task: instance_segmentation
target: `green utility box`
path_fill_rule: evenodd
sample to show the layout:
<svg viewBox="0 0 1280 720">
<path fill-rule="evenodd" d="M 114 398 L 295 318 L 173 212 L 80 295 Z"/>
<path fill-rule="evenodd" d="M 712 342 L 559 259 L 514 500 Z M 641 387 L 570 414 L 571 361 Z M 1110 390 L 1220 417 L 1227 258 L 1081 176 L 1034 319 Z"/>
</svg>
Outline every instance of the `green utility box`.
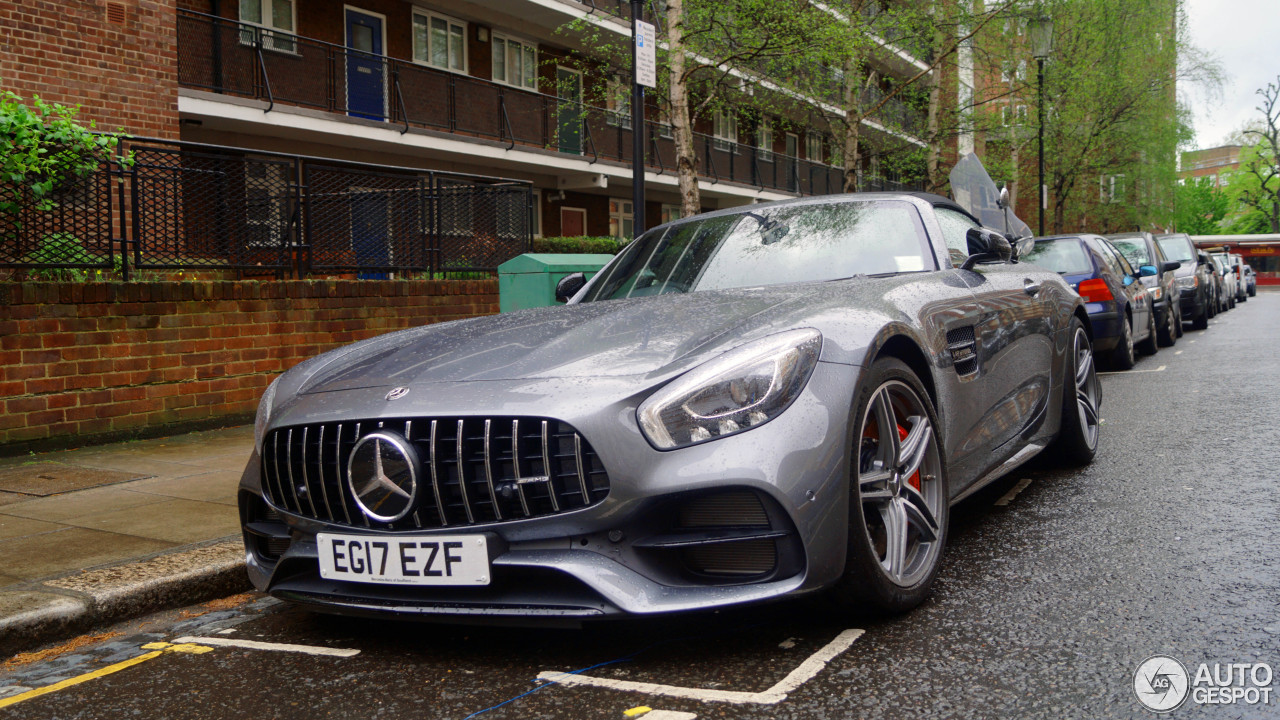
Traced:
<svg viewBox="0 0 1280 720">
<path fill-rule="evenodd" d="M 504 313 L 523 309 L 555 305 L 555 286 L 565 276 L 575 272 L 583 272 L 589 279 L 615 256 L 607 254 L 565 254 L 531 253 L 518 256 L 499 266 L 500 311 Z"/>
</svg>

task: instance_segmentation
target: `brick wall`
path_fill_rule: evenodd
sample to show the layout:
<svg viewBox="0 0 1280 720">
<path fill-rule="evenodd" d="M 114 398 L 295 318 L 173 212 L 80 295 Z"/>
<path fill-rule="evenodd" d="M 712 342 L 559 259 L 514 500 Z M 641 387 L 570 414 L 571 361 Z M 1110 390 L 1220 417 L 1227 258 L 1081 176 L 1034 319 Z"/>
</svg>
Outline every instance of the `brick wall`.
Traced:
<svg viewBox="0 0 1280 720">
<path fill-rule="evenodd" d="M 178 137 L 175 0 L 0 0 L 0 88 L 11 90 L 29 100 L 33 94 L 64 105 L 81 105 L 81 120 L 95 121 L 99 130 L 123 130 L 138 135 L 171 138 Z"/>
<path fill-rule="evenodd" d="M 498 312 L 497 281 L 332 281 L 149 283 L 0 283 L 0 455 L 250 421 L 261 392 L 277 374 L 314 355 L 357 340 L 404 328 Z"/>
</svg>

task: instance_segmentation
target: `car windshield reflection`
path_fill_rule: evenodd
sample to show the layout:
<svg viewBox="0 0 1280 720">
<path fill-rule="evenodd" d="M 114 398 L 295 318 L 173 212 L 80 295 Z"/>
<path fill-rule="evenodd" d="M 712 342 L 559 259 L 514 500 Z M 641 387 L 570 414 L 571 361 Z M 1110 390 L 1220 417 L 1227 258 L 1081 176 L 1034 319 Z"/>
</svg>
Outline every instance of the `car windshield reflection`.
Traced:
<svg viewBox="0 0 1280 720">
<path fill-rule="evenodd" d="M 834 280 L 853 276 L 925 271 L 935 267 L 917 210 L 910 203 L 894 201 L 863 201 L 792 206 L 764 207 L 729 215 L 712 216 L 657 228 L 631 243 L 584 295 L 583 302 L 799 282 Z"/>
</svg>

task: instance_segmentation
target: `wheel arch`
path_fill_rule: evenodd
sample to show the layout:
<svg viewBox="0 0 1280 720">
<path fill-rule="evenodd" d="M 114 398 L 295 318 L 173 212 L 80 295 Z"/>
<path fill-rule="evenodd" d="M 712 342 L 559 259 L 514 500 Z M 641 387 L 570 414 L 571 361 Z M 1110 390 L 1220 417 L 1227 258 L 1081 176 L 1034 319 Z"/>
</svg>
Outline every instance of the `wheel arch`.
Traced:
<svg viewBox="0 0 1280 720">
<path fill-rule="evenodd" d="M 883 357 L 893 357 L 905 363 L 917 377 L 924 387 L 935 410 L 938 408 L 938 401 L 937 392 L 931 367 L 927 357 L 915 340 L 904 334 L 896 334 L 886 339 L 877 351 L 874 357 L 875 361 Z"/>
</svg>

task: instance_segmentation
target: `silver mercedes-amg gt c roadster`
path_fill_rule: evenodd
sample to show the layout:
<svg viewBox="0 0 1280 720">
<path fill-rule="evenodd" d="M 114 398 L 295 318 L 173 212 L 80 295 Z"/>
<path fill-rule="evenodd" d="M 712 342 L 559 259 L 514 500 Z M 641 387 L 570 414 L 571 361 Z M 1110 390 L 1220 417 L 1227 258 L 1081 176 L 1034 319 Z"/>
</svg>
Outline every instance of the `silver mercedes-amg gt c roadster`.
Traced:
<svg viewBox="0 0 1280 720">
<path fill-rule="evenodd" d="M 885 193 L 808 198 L 714 212 L 662 225 L 637 238 L 588 281 L 576 274 L 560 281 L 567 305 L 406 329 L 317 356 L 283 374 L 265 391 L 256 420 L 255 448 L 238 492 L 249 573 L 256 587 L 276 597 L 331 612 L 461 620 L 578 623 L 595 618 L 677 612 L 758 602 L 824 591 L 842 603 L 896 613 L 924 600 L 941 565 L 951 505 L 1051 446 L 1063 463 L 1089 463 L 1098 444 L 1100 393 L 1083 302 L 1057 274 L 1016 260 L 1029 244 L 984 227 L 959 205 L 938 195 Z"/>
</svg>

